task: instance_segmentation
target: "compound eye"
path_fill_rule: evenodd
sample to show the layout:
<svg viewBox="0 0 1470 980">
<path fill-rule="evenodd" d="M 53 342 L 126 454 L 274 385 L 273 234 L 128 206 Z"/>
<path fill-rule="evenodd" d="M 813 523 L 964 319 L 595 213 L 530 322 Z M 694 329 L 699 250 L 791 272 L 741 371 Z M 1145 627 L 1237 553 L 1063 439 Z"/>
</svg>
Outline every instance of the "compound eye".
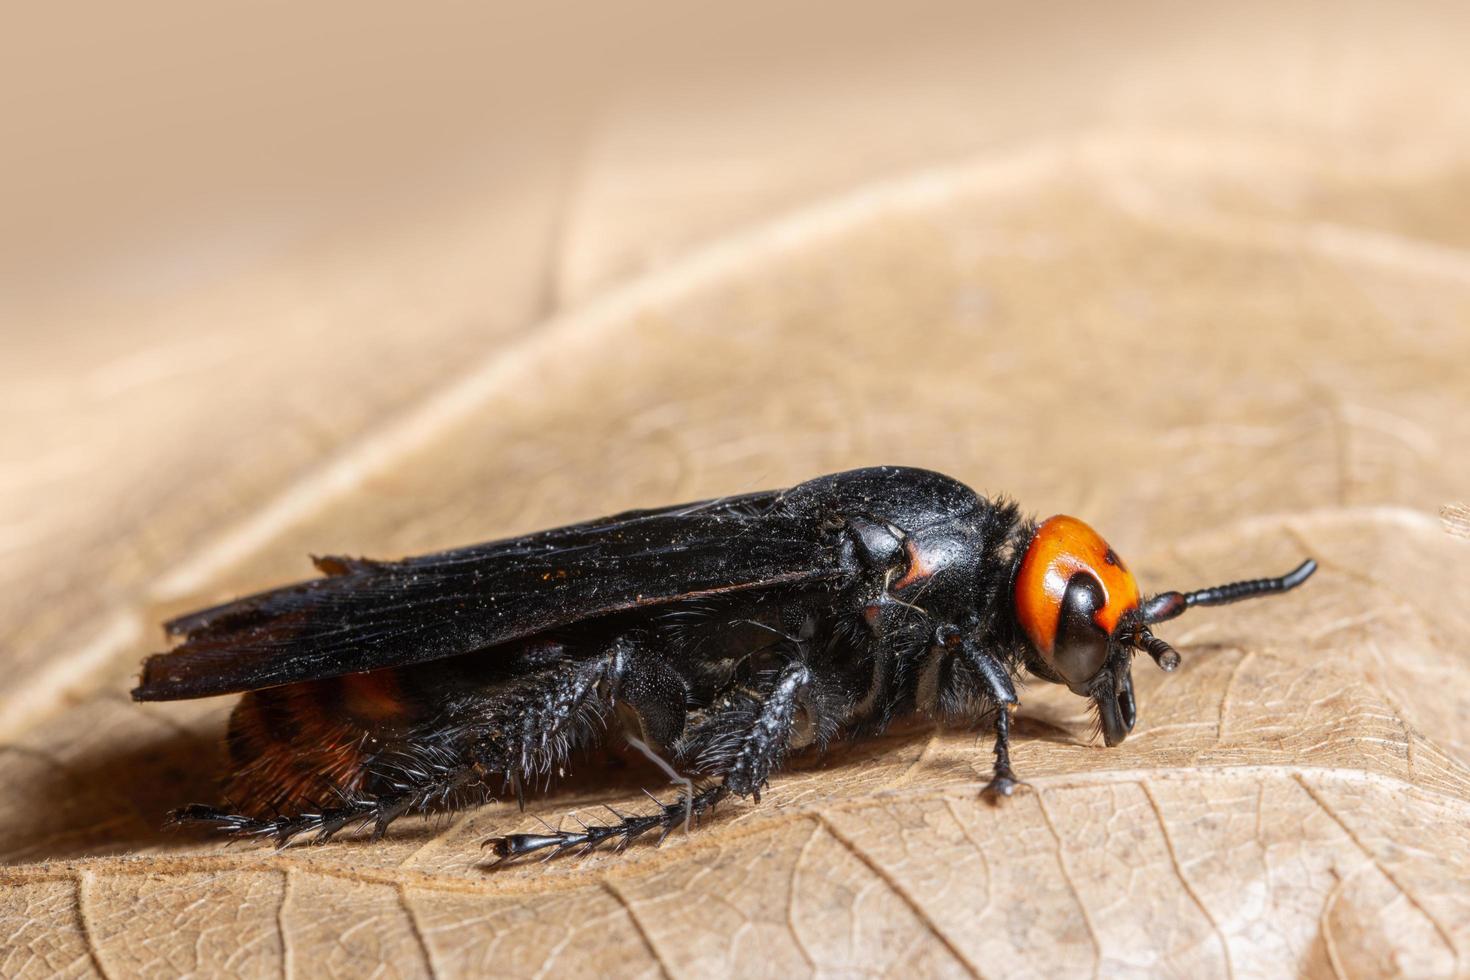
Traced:
<svg viewBox="0 0 1470 980">
<path fill-rule="evenodd" d="M 1077 572 L 1069 579 L 1063 598 L 1052 657 L 1052 666 L 1074 690 L 1088 685 L 1104 666 L 1108 656 L 1109 635 L 1096 621 L 1096 614 L 1106 604 L 1106 595 L 1100 582 L 1088 572 Z"/>
</svg>

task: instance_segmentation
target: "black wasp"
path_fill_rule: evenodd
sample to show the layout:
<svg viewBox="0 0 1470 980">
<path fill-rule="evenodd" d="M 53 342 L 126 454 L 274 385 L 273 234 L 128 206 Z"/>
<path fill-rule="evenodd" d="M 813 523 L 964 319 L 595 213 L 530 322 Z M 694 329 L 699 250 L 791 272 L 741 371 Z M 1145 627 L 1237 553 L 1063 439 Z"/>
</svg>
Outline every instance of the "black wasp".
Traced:
<svg viewBox="0 0 1470 980">
<path fill-rule="evenodd" d="M 245 692 L 230 721 L 227 809 L 193 804 L 172 819 L 285 841 L 306 832 L 325 840 L 345 826 L 372 826 L 375 836 L 406 812 L 473 805 L 547 783 L 574 751 L 621 734 L 642 741 L 674 766 L 705 781 L 683 799 L 604 825 L 491 840 L 501 857 L 627 842 L 654 829 L 663 834 L 730 795 L 755 798 L 791 751 L 874 730 L 907 713 L 993 723 L 996 736 L 990 798 L 1009 796 L 1018 782 L 1009 763 L 1009 727 L 1021 668 L 1093 701 L 1106 745 L 1121 743 L 1136 723 L 1131 657 L 1141 649 L 1169 672 L 1180 656 L 1150 628 L 1194 605 L 1214 605 L 1295 588 L 1316 570 L 1310 559 L 1286 576 L 1144 598 L 1122 559 L 1087 524 L 1063 515 L 1035 524 L 1009 502 L 988 500 L 950 477 L 917 468 L 877 467 L 824 476 L 788 489 L 623 514 L 526 536 L 392 562 L 340 557 L 314 559 L 324 576 L 186 615 L 166 624 L 184 643 L 146 660 L 135 700 L 171 700 Z"/>
</svg>

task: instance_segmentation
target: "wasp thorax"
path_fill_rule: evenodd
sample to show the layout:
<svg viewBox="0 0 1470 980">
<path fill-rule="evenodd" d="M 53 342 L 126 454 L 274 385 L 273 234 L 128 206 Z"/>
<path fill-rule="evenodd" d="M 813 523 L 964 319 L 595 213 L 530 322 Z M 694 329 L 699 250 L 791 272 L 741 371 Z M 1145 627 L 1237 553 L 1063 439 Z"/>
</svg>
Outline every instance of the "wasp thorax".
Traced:
<svg viewBox="0 0 1470 980">
<path fill-rule="evenodd" d="M 1105 666 L 1113 636 L 1122 618 L 1137 608 L 1141 597 L 1135 579 L 1110 546 L 1087 524 L 1071 516 L 1057 515 L 1041 523 L 1023 559 L 1015 581 L 1014 600 L 1018 622 L 1035 653 L 1057 676 L 1080 694 Z"/>
</svg>

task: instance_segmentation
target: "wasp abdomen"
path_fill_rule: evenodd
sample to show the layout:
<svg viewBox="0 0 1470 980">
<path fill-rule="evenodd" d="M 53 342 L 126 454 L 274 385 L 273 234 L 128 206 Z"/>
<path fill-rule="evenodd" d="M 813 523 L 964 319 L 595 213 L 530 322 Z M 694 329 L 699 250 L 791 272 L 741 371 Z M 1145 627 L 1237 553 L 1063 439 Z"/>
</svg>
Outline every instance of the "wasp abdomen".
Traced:
<svg viewBox="0 0 1470 980">
<path fill-rule="evenodd" d="M 397 671 L 386 670 L 289 685 L 248 693 L 232 713 L 228 741 L 233 772 L 226 786 L 226 795 L 253 816 L 319 809 L 363 790 L 369 763 L 384 741 L 406 728 L 418 713 L 404 695 Z"/>
</svg>

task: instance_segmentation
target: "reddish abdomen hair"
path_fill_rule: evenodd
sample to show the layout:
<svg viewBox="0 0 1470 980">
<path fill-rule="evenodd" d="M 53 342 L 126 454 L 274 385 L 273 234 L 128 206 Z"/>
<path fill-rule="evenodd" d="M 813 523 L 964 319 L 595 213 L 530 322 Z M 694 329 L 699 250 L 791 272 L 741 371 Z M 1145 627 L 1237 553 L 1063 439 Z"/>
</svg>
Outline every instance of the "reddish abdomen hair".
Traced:
<svg viewBox="0 0 1470 980">
<path fill-rule="evenodd" d="M 341 804 L 343 797 L 362 792 L 368 764 L 384 738 L 399 733 L 414 714 L 404 697 L 396 671 L 386 670 L 294 684 L 246 693 L 232 713 L 228 737 L 231 773 L 225 784 L 225 797 L 246 816 L 264 818 L 318 811 Z"/>
</svg>

